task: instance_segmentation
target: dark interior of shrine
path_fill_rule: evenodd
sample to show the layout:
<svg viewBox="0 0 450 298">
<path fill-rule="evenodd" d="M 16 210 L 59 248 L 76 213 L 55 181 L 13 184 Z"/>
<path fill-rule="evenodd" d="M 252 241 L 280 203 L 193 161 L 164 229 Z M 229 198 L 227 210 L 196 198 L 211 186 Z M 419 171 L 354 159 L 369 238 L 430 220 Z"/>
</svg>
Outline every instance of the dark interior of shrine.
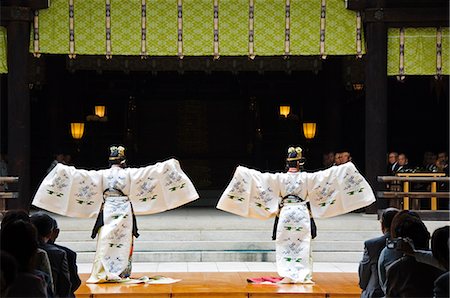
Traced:
<svg viewBox="0 0 450 298">
<path fill-rule="evenodd" d="M 127 147 L 128 165 L 133 166 L 147 165 L 172 157 L 177 158 L 200 191 L 222 191 L 237 165 L 245 165 L 266 171 L 283 171 L 285 153 L 289 145 L 302 145 L 307 162 L 306 170 L 316 170 L 322 168 L 322 154 L 330 150 L 351 152 L 355 164 L 364 172 L 365 150 L 365 118 L 372 111 L 365 111 L 365 90 L 355 90 L 354 84 L 364 82 L 364 60 L 357 60 L 353 57 L 330 57 L 326 59 L 269 57 L 250 60 L 246 57 L 229 57 L 215 61 L 208 57 L 189 58 L 182 61 L 177 58 L 164 58 L 142 61 L 138 58 L 115 57 L 108 63 L 103 57 L 79 58 L 73 60 L 61 55 L 48 55 L 38 59 L 30 57 L 31 121 L 31 183 L 34 190 L 43 177 L 56 152 L 62 151 L 71 154 L 73 165 L 80 168 L 94 169 L 107 167 L 107 151 L 110 144 L 123 144 Z M 448 76 L 438 80 L 430 76 L 410 77 L 401 83 L 394 77 L 388 78 L 388 149 L 406 153 L 412 165 L 420 165 L 424 151 L 448 151 L 449 133 L 449 101 Z M 85 121 L 85 131 L 82 140 L 74 140 L 70 135 L 69 123 Z M 301 128 L 302 122 L 317 122 L 317 131 L 314 139 L 306 141 Z M 106 119 L 91 117 L 95 105 L 106 105 Z M 2 101 L 2 136 L 6 135 L 7 116 L 5 110 L 6 101 Z M 279 115 L 279 105 L 291 105 L 291 114 L 286 118 Z M 2 96 L 6 96 L 6 76 L 1 76 Z M 2 142 L 2 151 L 6 152 L 6 142 Z"/>
</svg>

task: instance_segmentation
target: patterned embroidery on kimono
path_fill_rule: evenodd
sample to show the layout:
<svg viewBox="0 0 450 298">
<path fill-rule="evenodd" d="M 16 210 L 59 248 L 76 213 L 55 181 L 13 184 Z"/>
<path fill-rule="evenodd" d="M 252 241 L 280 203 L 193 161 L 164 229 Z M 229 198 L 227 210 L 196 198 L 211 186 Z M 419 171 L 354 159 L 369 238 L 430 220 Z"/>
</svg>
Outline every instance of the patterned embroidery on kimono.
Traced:
<svg viewBox="0 0 450 298">
<path fill-rule="evenodd" d="M 171 169 L 166 169 L 164 173 L 166 182 L 165 186 L 168 186 L 168 189 L 173 192 L 177 190 L 177 189 L 181 189 L 185 187 L 186 183 L 185 183 L 182 176 L 176 171 L 170 170 Z"/>
<path fill-rule="evenodd" d="M 54 179 L 52 184 L 49 186 L 53 189 L 47 189 L 47 193 L 50 195 L 54 195 L 57 197 L 62 197 L 64 193 L 60 192 L 70 184 L 66 183 L 68 182 L 69 178 L 65 172 L 64 174 L 60 175 L 59 175 Z"/>
<path fill-rule="evenodd" d="M 108 183 L 109 188 L 114 188 L 119 189 L 121 190 L 125 188 L 126 182 L 126 177 L 125 173 L 121 172 L 118 172 L 118 175 L 113 175 L 112 171 L 107 177 Z"/>
<path fill-rule="evenodd" d="M 271 209 L 266 205 L 271 201 L 272 201 L 274 196 L 273 194 L 273 190 L 269 187 L 265 188 L 259 185 L 257 186 L 258 192 L 256 196 L 254 196 L 255 201 L 263 201 L 261 202 L 255 202 L 255 205 L 260 208 L 265 209 L 263 210 L 268 211 Z"/>
<path fill-rule="evenodd" d="M 137 182 L 138 186 L 138 193 L 135 195 L 138 197 L 142 197 L 142 198 L 138 199 L 143 202 L 151 201 L 157 199 L 157 194 L 152 195 L 153 190 L 156 188 L 156 184 L 153 180 L 155 179 L 151 177 L 148 177 L 144 180 L 141 179 Z M 143 197 L 142 196 L 146 195 Z"/>
<path fill-rule="evenodd" d="M 85 182 L 87 181 L 83 180 L 79 182 L 79 187 L 77 193 L 75 193 L 76 200 L 78 204 L 82 205 L 84 204 L 88 205 L 92 205 L 94 202 L 91 198 L 97 194 L 94 189 L 98 186 L 97 185 L 91 182 L 92 183 L 87 183 Z"/>
<path fill-rule="evenodd" d="M 228 192 L 233 194 L 228 194 L 228 198 L 232 200 L 236 200 L 241 202 L 245 200 L 245 198 L 241 195 L 244 193 L 248 183 L 243 179 L 236 179 L 235 177 L 235 180 L 231 187 L 231 190 Z"/>
<path fill-rule="evenodd" d="M 123 261 L 121 257 L 117 257 L 114 259 L 113 260 L 110 256 L 106 256 L 105 259 L 107 261 L 108 267 L 108 271 L 112 273 L 121 273 L 122 266 L 121 265 L 122 261 Z"/>
<path fill-rule="evenodd" d="M 295 179 L 299 177 L 295 176 L 291 176 L 293 177 L 288 176 L 289 178 L 287 179 L 286 186 L 286 194 L 293 194 L 298 193 L 301 185 L 301 183 L 300 179 Z"/>
<path fill-rule="evenodd" d="M 363 178 L 360 176 L 358 171 L 356 171 L 352 174 L 346 173 L 344 177 L 344 189 L 349 196 L 355 195 L 354 194 L 362 192 L 364 189 L 364 187 L 359 187 L 362 181 L 363 183 Z"/>
<path fill-rule="evenodd" d="M 333 194 L 335 193 L 335 189 L 333 188 L 331 183 L 327 182 L 326 181 L 325 185 L 320 185 L 316 187 L 313 191 L 316 192 L 319 198 L 315 200 L 319 201 L 318 205 L 321 207 L 325 207 L 328 205 L 332 205 L 334 204 L 336 200 L 334 199 L 330 199 Z"/>
</svg>

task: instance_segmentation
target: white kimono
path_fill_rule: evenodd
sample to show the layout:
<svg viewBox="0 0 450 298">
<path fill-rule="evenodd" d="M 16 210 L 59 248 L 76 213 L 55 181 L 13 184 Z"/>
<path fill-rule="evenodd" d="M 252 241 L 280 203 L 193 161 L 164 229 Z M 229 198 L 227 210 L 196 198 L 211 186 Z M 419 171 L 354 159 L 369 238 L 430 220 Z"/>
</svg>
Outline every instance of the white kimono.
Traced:
<svg viewBox="0 0 450 298">
<path fill-rule="evenodd" d="M 276 243 L 276 260 L 278 273 L 286 283 L 308 283 L 312 281 L 311 237 L 310 216 L 305 202 L 310 202 L 312 216 L 316 218 L 324 218 L 340 215 L 369 205 L 375 201 L 375 197 L 371 187 L 351 162 L 338 166 L 334 166 L 328 169 L 312 173 L 301 172 L 295 173 L 265 173 L 239 166 L 236 170 L 232 180 L 222 195 L 216 208 L 248 218 L 267 219 L 274 217 L 279 214 Z M 296 195 L 305 201 L 301 202 L 292 202 L 284 201 L 284 206 L 279 210 L 280 199 L 288 195 Z"/>
<path fill-rule="evenodd" d="M 32 204 L 40 208 L 56 213 L 72 217 L 95 217 L 103 208 L 103 225 L 98 232 L 97 248 L 91 275 L 87 282 L 92 283 L 111 281 L 120 281 L 131 273 L 131 259 L 133 247 L 133 213 L 139 215 L 158 213 L 175 208 L 200 198 L 192 183 L 182 170 L 177 160 L 171 159 L 151 166 L 139 168 L 127 168 L 113 167 L 103 170 L 82 170 L 59 164 L 46 176 L 39 187 Z M 103 194 L 106 189 L 114 189 L 124 194 L 111 196 Z"/>
</svg>

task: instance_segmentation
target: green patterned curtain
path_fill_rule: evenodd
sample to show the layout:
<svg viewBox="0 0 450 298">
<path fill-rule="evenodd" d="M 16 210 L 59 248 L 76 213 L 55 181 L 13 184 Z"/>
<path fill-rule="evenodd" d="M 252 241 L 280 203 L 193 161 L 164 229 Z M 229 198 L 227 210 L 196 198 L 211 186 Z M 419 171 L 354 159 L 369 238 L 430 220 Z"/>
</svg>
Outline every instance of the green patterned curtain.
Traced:
<svg viewBox="0 0 450 298">
<path fill-rule="evenodd" d="M 450 39 L 449 28 L 391 28 L 388 32 L 388 58 L 387 71 L 389 76 L 399 76 L 400 79 L 407 75 L 450 75 L 449 43 Z"/>
<path fill-rule="evenodd" d="M 360 55 L 364 52 L 361 30 L 357 28 L 360 21 L 358 14 L 346 9 L 344 0 L 175 0 L 52 0 L 50 8 L 36 12 L 31 43 L 31 50 L 37 57 L 42 53 L 78 55 L 105 55 L 109 58 L 115 55 L 168 56 L 221 56 L 249 55 L 252 59 L 256 55 L 266 56 L 279 55 Z"/>
<path fill-rule="evenodd" d="M 7 46 L 6 42 L 7 36 L 6 28 L 0 26 L 0 74 L 7 73 Z"/>
</svg>

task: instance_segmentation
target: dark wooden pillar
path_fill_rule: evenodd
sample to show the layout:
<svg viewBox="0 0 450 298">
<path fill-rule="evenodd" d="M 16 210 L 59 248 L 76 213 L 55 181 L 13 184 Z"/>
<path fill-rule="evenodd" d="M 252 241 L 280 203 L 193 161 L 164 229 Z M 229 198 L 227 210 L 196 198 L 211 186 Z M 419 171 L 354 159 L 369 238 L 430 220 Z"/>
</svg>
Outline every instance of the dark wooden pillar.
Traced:
<svg viewBox="0 0 450 298">
<path fill-rule="evenodd" d="M 7 24 L 8 77 L 7 81 L 8 91 L 8 111 L 7 115 L 8 119 L 8 125 L 7 129 L 8 139 L 8 147 L 9 175 L 15 176 L 19 177 L 18 189 L 19 193 L 19 199 L 8 200 L 8 209 L 22 208 L 28 210 L 29 208 L 31 196 L 30 191 L 30 102 L 28 80 L 28 64 L 30 35 L 31 9 L 26 7 L 9 7 L 9 18 Z"/>
<path fill-rule="evenodd" d="M 384 174 L 386 165 L 387 135 L 387 29 L 385 23 L 380 21 L 366 24 L 367 59 L 365 67 L 365 81 L 366 85 L 365 110 L 365 174 L 370 184 L 376 191 L 381 189 L 382 185 L 377 180 L 377 176 Z M 377 209 L 386 207 L 384 202 L 380 199 L 374 204 L 366 208 L 366 213 L 376 213 Z"/>
</svg>

